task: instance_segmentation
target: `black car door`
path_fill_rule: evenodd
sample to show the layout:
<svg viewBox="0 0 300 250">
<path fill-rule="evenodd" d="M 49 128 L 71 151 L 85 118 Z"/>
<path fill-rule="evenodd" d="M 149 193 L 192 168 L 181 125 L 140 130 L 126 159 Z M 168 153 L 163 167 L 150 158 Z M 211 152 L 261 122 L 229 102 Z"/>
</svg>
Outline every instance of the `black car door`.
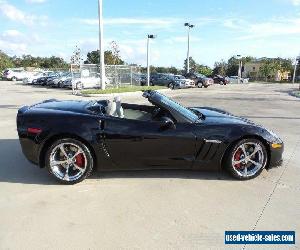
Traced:
<svg viewBox="0 0 300 250">
<path fill-rule="evenodd" d="M 143 121 L 112 117 L 108 117 L 102 121 L 103 124 L 100 132 L 104 135 L 105 146 L 113 162 L 117 165 L 119 169 L 134 169 L 157 168 L 191 168 L 195 157 L 195 150 L 196 138 L 191 127 L 194 124 L 176 124 L 176 128 L 162 129 L 161 126 L 161 122 L 155 121 Z"/>
</svg>

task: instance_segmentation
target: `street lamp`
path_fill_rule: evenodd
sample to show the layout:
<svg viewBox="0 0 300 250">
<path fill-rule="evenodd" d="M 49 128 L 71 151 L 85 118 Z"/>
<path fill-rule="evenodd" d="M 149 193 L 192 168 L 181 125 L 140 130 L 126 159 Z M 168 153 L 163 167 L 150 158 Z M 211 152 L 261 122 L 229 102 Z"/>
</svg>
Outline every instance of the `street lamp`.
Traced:
<svg viewBox="0 0 300 250">
<path fill-rule="evenodd" d="M 155 39 L 156 37 L 156 35 L 147 35 L 147 86 L 150 86 L 150 39 Z"/>
<path fill-rule="evenodd" d="M 237 59 L 239 60 L 238 75 L 238 84 L 240 84 L 242 72 L 240 71 L 242 71 L 242 67 L 241 62 L 242 64 L 241 59 L 241 55 L 236 55 Z"/>
<path fill-rule="evenodd" d="M 189 73 L 190 69 L 189 61 L 190 57 L 189 55 L 190 53 L 190 29 L 195 27 L 196 26 L 189 23 L 185 23 L 184 26 L 188 27 L 188 42 L 187 57 L 187 73 Z"/>
<path fill-rule="evenodd" d="M 300 56 L 297 56 L 295 60 L 294 72 L 293 77 L 293 85 L 295 82 L 297 68 L 297 66 L 300 61 Z"/>
<path fill-rule="evenodd" d="M 100 67 L 100 73 L 101 89 L 104 90 L 105 90 L 105 72 L 104 55 L 103 36 L 103 21 L 102 4 L 102 0 L 98 0 L 98 6 L 99 24 L 99 49 Z"/>
</svg>

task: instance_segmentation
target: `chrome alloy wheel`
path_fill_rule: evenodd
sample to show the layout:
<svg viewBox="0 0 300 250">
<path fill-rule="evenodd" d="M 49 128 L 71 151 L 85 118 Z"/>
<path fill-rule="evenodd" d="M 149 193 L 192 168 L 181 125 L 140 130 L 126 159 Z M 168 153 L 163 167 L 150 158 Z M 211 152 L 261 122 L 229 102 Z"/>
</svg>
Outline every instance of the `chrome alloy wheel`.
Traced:
<svg viewBox="0 0 300 250">
<path fill-rule="evenodd" d="M 85 172 L 87 168 L 87 158 L 82 148 L 75 144 L 71 143 L 61 143 L 54 148 L 51 152 L 50 157 L 50 169 L 55 176 L 61 180 L 66 181 L 75 181 L 82 177 Z"/>
<path fill-rule="evenodd" d="M 246 142 L 242 144 L 241 144 L 235 151 L 232 157 L 232 165 L 234 170 L 239 176 L 244 177 L 249 177 L 253 176 L 261 169 L 265 167 L 266 163 L 266 156 L 264 151 L 262 148 L 262 146 L 257 143 L 251 142 Z"/>
</svg>

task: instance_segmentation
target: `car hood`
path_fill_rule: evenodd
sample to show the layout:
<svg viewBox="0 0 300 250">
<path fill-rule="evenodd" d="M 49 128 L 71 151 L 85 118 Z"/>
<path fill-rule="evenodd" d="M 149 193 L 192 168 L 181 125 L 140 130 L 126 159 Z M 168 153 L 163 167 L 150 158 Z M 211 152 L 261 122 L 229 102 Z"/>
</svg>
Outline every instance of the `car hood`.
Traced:
<svg viewBox="0 0 300 250">
<path fill-rule="evenodd" d="M 194 107 L 196 108 L 191 108 L 198 111 L 202 113 L 203 114 L 205 119 L 204 120 L 205 123 L 228 124 L 241 124 L 256 125 L 255 123 L 247 119 L 242 117 L 236 116 L 226 111 L 220 109 L 207 107 Z"/>
</svg>

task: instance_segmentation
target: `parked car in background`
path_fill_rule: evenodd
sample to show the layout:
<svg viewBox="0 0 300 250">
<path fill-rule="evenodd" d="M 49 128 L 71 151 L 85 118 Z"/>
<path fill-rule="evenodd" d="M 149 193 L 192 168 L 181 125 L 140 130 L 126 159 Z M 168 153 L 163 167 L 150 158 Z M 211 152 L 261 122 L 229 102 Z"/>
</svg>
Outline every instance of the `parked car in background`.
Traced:
<svg viewBox="0 0 300 250">
<path fill-rule="evenodd" d="M 220 75 L 215 75 L 213 78 L 215 84 L 225 85 L 231 82 L 229 80 L 228 77 L 224 77 Z"/>
<path fill-rule="evenodd" d="M 59 81 L 67 79 L 65 78 L 72 75 L 71 74 L 70 72 L 57 72 L 56 74 L 58 75 L 51 77 L 50 76 L 47 80 L 47 81 L 46 85 L 50 87 L 58 87 L 58 85 Z"/>
<path fill-rule="evenodd" d="M 65 72 L 63 73 L 62 73 L 60 77 L 53 79 L 53 82 L 51 86 L 54 87 L 61 87 L 60 84 L 61 86 L 62 82 L 69 78 L 72 78 L 72 73 L 70 72 Z"/>
<path fill-rule="evenodd" d="M 188 73 L 184 75 L 185 77 L 194 81 L 195 86 L 199 87 L 200 88 L 204 87 L 207 88 L 209 86 L 214 84 L 214 80 L 213 79 L 206 76 L 202 74 L 198 73 Z"/>
<path fill-rule="evenodd" d="M 175 81 L 174 88 L 188 88 L 195 87 L 195 84 L 193 80 L 185 78 L 184 76 L 180 75 L 175 75 L 174 77 Z"/>
<path fill-rule="evenodd" d="M 32 75 L 23 79 L 23 83 L 26 84 L 34 84 L 36 83 L 38 78 L 45 76 L 45 73 L 37 72 L 39 73 L 35 73 Z"/>
<path fill-rule="evenodd" d="M 74 73 L 72 74 L 71 75 L 71 76 L 66 77 L 66 79 L 60 82 L 59 82 L 58 86 L 61 88 L 67 88 L 72 89 L 72 84 L 75 83 L 76 80 L 79 79 L 80 79 L 80 73 Z"/>
<path fill-rule="evenodd" d="M 240 82 L 241 83 L 247 83 L 249 82 L 249 78 L 244 78 L 237 76 L 230 76 L 229 79 L 230 83 L 232 83 L 236 84 Z"/>
<path fill-rule="evenodd" d="M 174 75 L 162 73 L 153 73 L 155 74 L 151 74 L 150 79 L 150 85 L 155 86 L 153 85 L 165 86 L 169 87 L 170 84 L 174 83 Z"/>
<path fill-rule="evenodd" d="M 143 74 L 140 76 L 140 85 L 143 86 L 147 85 L 147 75 Z"/>
<path fill-rule="evenodd" d="M 37 79 L 36 84 L 44 86 L 47 85 L 47 81 L 51 79 L 52 78 L 58 77 L 59 76 L 58 73 L 50 72 L 52 73 L 47 73 L 46 75 L 41 77 Z"/>
<path fill-rule="evenodd" d="M 27 72 L 23 69 L 8 69 L 3 72 L 3 79 L 8 80 L 17 81 L 22 80 L 27 77 L 28 77 L 33 73 Z"/>
<path fill-rule="evenodd" d="M 84 89 L 99 88 L 101 82 L 100 77 L 93 76 L 87 77 L 81 77 L 80 73 L 75 73 L 74 72 L 73 77 L 68 78 L 64 81 L 62 83 L 62 87 L 65 88 L 72 89 L 73 87 L 77 89 Z M 110 81 L 107 77 L 105 81 L 106 84 L 110 84 Z"/>
<path fill-rule="evenodd" d="M 77 89 L 94 88 L 99 88 L 100 86 L 100 78 L 98 77 L 81 77 L 79 78 L 73 79 L 72 83 L 73 83 L 75 88 Z M 71 87 L 72 89 L 72 86 Z"/>
</svg>

